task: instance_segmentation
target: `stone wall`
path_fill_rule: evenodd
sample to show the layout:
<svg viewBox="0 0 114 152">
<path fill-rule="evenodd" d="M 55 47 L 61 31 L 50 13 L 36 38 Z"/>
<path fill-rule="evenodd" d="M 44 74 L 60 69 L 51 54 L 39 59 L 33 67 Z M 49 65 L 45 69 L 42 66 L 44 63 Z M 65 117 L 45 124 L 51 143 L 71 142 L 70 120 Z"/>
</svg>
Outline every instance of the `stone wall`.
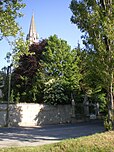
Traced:
<svg viewBox="0 0 114 152">
<path fill-rule="evenodd" d="M 9 109 L 9 118 L 10 122 L 9 122 L 11 126 L 37 126 L 42 125 L 55 124 L 66 123 L 70 123 L 72 119 L 72 109 L 71 105 L 59 105 L 55 106 L 43 104 L 35 104 L 29 103 L 31 104 L 25 103 L 22 103 L 18 104 L 10 104 Z M 0 126 L 4 126 L 6 122 L 6 113 L 7 105 L 5 104 L 0 104 Z"/>
</svg>

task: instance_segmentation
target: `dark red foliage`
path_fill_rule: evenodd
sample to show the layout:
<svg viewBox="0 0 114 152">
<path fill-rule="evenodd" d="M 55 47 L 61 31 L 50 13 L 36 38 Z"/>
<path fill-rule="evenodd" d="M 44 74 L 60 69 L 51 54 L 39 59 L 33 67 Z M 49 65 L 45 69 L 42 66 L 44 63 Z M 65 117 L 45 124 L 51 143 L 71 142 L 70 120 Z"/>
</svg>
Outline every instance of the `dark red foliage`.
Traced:
<svg viewBox="0 0 114 152">
<path fill-rule="evenodd" d="M 15 70 L 14 68 L 14 72 L 12 74 L 12 79 L 13 77 L 12 83 L 12 87 L 15 88 L 17 84 L 18 85 L 21 85 L 21 90 L 18 91 L 21 92 L 22 92 L 31 87 L 32 87 L 33 78 L 37 75 L 36 74 L 37 70 L 40 68 L 40 64 L 39 63 L 42 58 L 42 52 L 45 51 L 45 47 L 47 43 L 47 41 L 45 40 L 40 41 L 42 42 L 32 44 L 29 48 L 29 52 L 34 53 L 31 55 L 25 55 L 21 56 L 19 61 L 19 65 Z M 21 77 L 26 77 L 27 79 L 25 86 L 24 84 L 23 86 L 22 81 Z"/>
</svg>

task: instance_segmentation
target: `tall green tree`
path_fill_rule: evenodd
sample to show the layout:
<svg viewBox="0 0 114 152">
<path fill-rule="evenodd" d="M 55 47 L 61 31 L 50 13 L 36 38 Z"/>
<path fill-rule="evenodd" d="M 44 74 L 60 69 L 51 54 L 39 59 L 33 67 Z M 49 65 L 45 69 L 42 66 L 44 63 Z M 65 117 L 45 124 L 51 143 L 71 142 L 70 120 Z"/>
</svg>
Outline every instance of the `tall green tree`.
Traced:
<svg viewBox="0 0 114 152">
<path fill-rule="evenodd" d="M 20 29 L 18 23 L 16 21 L 17 18 L 22 16 L 22 13 L 20 11 L 21 8 L 25 7 L 25 4 L 21 2 L 23 1 L 21 0 L 0 0 L 0 41 L 5 35 L 5 37 L 10 36 L 15 36 L 19 30 Z"/>
<path fill-rule="evenodd" d="M 79 57 L 77 56 L 77 52 L 74 48 L 74 50 L 72 50 L 65 40 L 59 39 L 55 34 L 54 36 L 50 36 L 47 42 L 46 50 L 47 51 L 43 52 L 43 59 L 41 63 L 41 64 L 43 67 L 45 75 L 46 81 L 45 83 L 44 96 L 46 102 L 51 102 L 51 104 L 53 99 L 53 105 L 54 103 L 54 102 L 59 103 L 70 103 L 71 101 L 71 93 L 72 93 L 78 89 L 79 89 L 79 82 L 81 78 L 78 65 L 79 61 Z"/>
<path fill-rule="evenodd" d="M 73 50 L 72 51 L 70 47 L 65 40 L 59 39 L 55 34 L 54 36 L 50 36 L 48 40 L 47 41 L 46 51 L 44 52 L 43 53 L 43 58 L 42 62 L 44 67 L 45 73 L 46 73 L 48 77 L 46 78 L 50 79 L 52 77 L 53 79 L 53 77 L 57 79 L 63 79 L 68 83 L 72 84 L 72 89 L 74 86 L 74 88 L 79 86 L 79 78 L 80 80 L 79 70 L 77 64 L 79 60 L 78 56 L 77 55 L 77 51 L 75 49 Z"/>
<path fill-rule="evenodd" d="M 10 53 L 12 58 L 12 62 L 14 67 L 18 67 L 19 59 L 20 61 L 20 55 L 21 57 L 25 55 L 30 55 L 31 54 L 29 50 L 30 44 L 29 40 L 26 40 L 25 42 L 24 38 L 24 34 L 20 31 L 18 35 L 16 36 L 14 41 L 10 43 L 12 46 L 12 53 Z"/>
<path fill-rule="evenodd" d="M 85 0 L 79 0 L 81 1 L 76 0 L 72 0 L 70 6 L 70 8 L 73 14 L 71 18 L 71 21 L 78 26 L 78 28 L 85 34 L 81 37 L 83 38 L 83 42 L 85 45 L 87 50 L 92 53 L 90 60 L 89 60 L 92 66 L 92 70 L 96 71 L 97 74 L 95 74 L 96 78 L 96 83 L 101 83 L 101 84 L 106 90 L 107 95 L 108 111 L 108 120 L 109 124 L 112 123 L 113 107 L 113 84 L 114 78 L 113 80 L 114 66 L 114 43 L 113 39 L 114 33 L 114 4 L 112 0 Z"/>
</svg>

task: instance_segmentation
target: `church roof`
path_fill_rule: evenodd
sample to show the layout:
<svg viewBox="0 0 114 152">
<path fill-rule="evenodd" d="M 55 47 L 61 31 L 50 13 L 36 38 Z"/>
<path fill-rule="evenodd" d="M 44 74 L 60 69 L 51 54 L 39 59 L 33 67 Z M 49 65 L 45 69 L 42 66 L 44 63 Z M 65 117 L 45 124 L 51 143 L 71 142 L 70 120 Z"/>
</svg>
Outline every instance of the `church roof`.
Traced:
<svg viewBox="0 0 114 152">
<path fill-rule="evenodd" d="M 34 15 L 33 13 L 30 25 L 29 34 L 30 36 L 32 33 L 36 33 L 36 28 L 34 19 Z"/>
<path fill-rule="evenodd" d="M 37 39 L 37 34 L 35 22 L 34 18 L 34 14 L 33 13 L 31 20 L 29 31 L 29 34 L 27 36 L 27 40 L 30 40 L 31 45 L 34 41 L 35 43 Z"/>
</svg>

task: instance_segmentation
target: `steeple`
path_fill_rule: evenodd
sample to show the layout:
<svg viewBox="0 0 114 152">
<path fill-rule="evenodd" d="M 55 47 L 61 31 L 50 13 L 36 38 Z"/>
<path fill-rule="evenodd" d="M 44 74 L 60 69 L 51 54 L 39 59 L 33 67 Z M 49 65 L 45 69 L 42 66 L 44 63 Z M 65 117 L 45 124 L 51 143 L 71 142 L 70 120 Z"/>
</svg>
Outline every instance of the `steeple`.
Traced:
<svg viewBox="0 0 114 152">
<path fill-rule="evenodd" d="M 38 42 L 38 38 L 37 34 L 36 29 L 34 18 L 34 14 L 33 13 L 31 20 L 29 31 L 29 33 L 26 38 L 26 39 L 30 41 L 30 44 L 37 42 Z"/>
</svg>

